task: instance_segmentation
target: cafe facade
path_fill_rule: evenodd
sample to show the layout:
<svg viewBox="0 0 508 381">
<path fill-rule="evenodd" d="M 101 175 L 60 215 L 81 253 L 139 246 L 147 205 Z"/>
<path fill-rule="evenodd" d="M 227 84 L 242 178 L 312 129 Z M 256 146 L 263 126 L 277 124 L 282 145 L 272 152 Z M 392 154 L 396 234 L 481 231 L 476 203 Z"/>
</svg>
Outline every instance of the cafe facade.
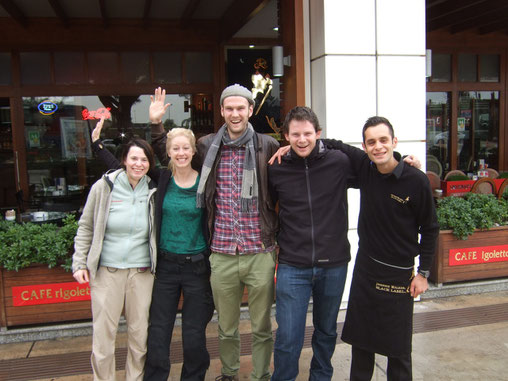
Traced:
<svg viewBox="0 0 508 381">
<path fill-rule="evenodd" d="M 5 0 L 0 7 L 0 209 L 15 209 L 18 214 L 29 211 L 80 212 L 91 184 L 106 170 L 93 156 L 90 146 L 90 132 L 103 114 L 107 119 L 102 138 L 106 147 L 117 155 L 123 142 L 135 135 L 149 140 L 148 106 L 155 87 L 162 86 L 171 105 L 163 121 L 166 128 L 179 127 L 191 128 L 198 137 L 217 130 L 221 124 L 219 96 L 227 84 L 239 83 L 254 90 L 257 102 L 252 122 L 256 130 L 280 138 L 280 129 L 285 113 L 295 105 L 308 105 L 317 112 L 325 137 L 340 139 L 355 145 L 361 145 L 361 126 L 370 115 L 382 115 L 391 120 L 399 140 L 398 151 L 417 155 L 428 168 L 434 170 L 442 180 L 451 169 L 475 174 L 481 161 L 500 172 L 508 171 L 508 100 L 508 44 L 507 9 L 497 1 L 417 0 L 370 0 L 348 1 L 314 0 L 229 0 L 168 2 L 160 0 L 58 0 L 38 2 Z M 357 191 L 349 191 L 351 253 L 356 253 L 359 197 Z"/>
<path fill-rule="evenodd" d="M 478 1 L 459 7 L 457 1 L 367 1 L 350 2 L 290 0 L 250 1 L 182 1 L 177 9 L 161 1 L 121 1 L 93 2 L 60 0 L 44 2 L 35 7 L 28 1 L 5 1 L 0 9 L 2 40 L 0 44 L 0 142 L 1 178 L 0 207 L 71 209 L 83 203 L 86 190 L 104 169 L 91 155 L 89 133 L 102 114 L 109 118 L 103 138 L 113 152 L 132 135 L 149 139 L 148 116 L 149 96 L 158 85 L 164 87 L 172 104 L 163 123 L 168 127 L 179 126 L 191 128 L 199 136 L 216 130 L 221 124 L 218 101 L 222 88 L 231 83 L 240 83 L 255 90 L 258 104 L 252 123 L 258 131 L 276 135 L 286 112 L 295 105 L 309 105 L 317 112 L 326 136 L 357 144 L 361 141 L 360 127 L 369 115 L 386 115 L 394 124 L 402 151 L 414 153 L 442 178 L 450 170 L 477 171 L 480 162 L 499 171 L 508 170 L 507 143 L 507 59 L 508 37 L 502 19 L 506 8 L 496 9 L 494 1 Z"/>
</svg>

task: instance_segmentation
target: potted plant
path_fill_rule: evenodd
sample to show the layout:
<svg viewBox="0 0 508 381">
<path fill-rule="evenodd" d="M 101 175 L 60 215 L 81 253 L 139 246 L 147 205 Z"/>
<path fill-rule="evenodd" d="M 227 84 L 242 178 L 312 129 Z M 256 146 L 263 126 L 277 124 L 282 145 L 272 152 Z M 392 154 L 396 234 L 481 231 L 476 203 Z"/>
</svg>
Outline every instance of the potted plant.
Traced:
<svg viewBox="0 0 508 381">
<path fill-rule="evenodd" d="M 438 200 L 437 211 L 438 221 L 441 230 L 439 236 L 434 263 L 432 268 L 430 279 L 437 284 L 457 281 L 490 278 L 508 276 L 508 203 L 505 197 L 498 199 L 492 195 L 469 193 L 462 197 L 445 197 Z"/>
<path fill-rule="evenodd" d="M 60 265 L 70 271 L 72 259 L 69 253 L 73 246 L 74 239 L 77 229 L 77 222 L 73 214 L 69 214 L 64 218 L 62 228 L 52 223 L 42 224 L 37 224 L 29 222 L 20 224 L 8 221 L 0 221 L 0 266 L 7 270 L 14 270 L 16 271 L 34 264 L 38 265 L 43 264 L 50 268 Z"/>
<path fill-rule="evenodd" d="M 86 319 L 90 317 L 90 306 L 88 285 L 82 286 L 75 282 L 70 272 L 74 239 L 77 229 L 77 221 L 73 215 L 69 215 L 64 219 L 61 227 L 54 224 L 36 224 L 31 222 L 20 224 L 0 220 L 0 325 L 4 327 L 10 326 Z"/>
</svg>

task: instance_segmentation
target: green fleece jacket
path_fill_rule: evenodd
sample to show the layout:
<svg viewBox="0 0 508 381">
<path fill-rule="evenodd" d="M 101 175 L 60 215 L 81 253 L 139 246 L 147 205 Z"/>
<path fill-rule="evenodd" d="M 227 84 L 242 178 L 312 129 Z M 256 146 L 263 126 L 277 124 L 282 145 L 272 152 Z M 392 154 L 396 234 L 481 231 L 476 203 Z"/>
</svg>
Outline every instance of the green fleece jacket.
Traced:
<svg viewBox="0 0 508 381">
<path fill-rule="evenodd" d="M 72 269 L 73 272 L 82 269 L 88 269 L 90 273 L 90 278 L 94 280 L 99 265 L 107 222 L 111 205 L 111 197 L 113 186 L 118 175 L 124 171 L 122 168 L 111 173 L 106 174 L 92 186 L 80 220 L 78 230 L 75 239 Z M 156 249 L 156 233 L 154 223 L 154 196 L 156 189 L 153 182 L 149 181 L 148 203 L 149 213 L 149 242 L 150 264 L 151 272 L 155 273 L 156 262 L 157 258 Z"/>
</svg>

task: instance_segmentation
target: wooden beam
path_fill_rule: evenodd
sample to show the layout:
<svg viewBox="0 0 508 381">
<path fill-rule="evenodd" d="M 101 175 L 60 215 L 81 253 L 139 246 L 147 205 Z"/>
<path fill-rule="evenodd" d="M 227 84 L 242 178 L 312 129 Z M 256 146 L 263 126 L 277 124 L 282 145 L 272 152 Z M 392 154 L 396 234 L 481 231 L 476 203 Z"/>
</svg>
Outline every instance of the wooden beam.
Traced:
<svg viewBox="0 0 508 381">
<path fill-rule="evenodd" d="M 508 3 L 507 5 L 494 9 L 486 10 L 482 13 L 470 19 L 454 25 L 450 29 L 450 33 L 455 34 L 466 30 L 473 29 L 477 29 L 490 24 L 499 20 L 499 17 L 502 17 L 502 15 L 508 15 L 507 11 L 508 9 Z"/>
<path fill-rule="evenodd" d="M 471 27 L 474 28 L 474 24 L 473 20 L 480 15 L 490 12 L 491 10 L 500 8 L 506 6 L 506 0 L 491 0 L 487 2 L 488 6 L 483 2 L 472 5 L 468 7 L 457 7 L 457 11 L 451 12 L 441 17 L 433 19 L 432 21 L 427 21 L 427 31 L 429 32 L 443 28 L 449 28 L 456 24 L 468 21 L 471 21 Z"/>
<path fill-rule="evenodd" d="M 65 27 L 68 28 L 69 26 L 69 19 L 61 4 L 59 0 L 48 0 L 49 3 L 55 14 L 60 20 Z"/>
<path fill-rule="evenodd" d="M 427 16 L 427 22 L 436 20 L 437 19 L 453 13 L 457 13 L 461 12 L 469 7 L 480 4 L 489 0 L 460 0 L 459 2 L 456 0 L 441 0 L 430 2 L 432 1 L 427 0 L 426 8 Z"/>
<path fill-rule="evenodd" d="M 269 0 L 244 0 L 242 1 L 234 1 L 221 18 L 220 24 L 221 26 L 221 43 L 228 40 L 233 37 L 235 33 L 239 31 L 247 22 L 266 6 Z"/>
<path fill-rule="evenodd" d="M 19 24 L 23 27 L 26 28 L 28 25 L 28 20 L 26 16 L 18 6 L 11 0 L 0 0 L 0 4 L 11 17 Z"/>
<path fill-rule="evenodd" d="M 478 34 L 482 35 L 499 31 L 504 31 L 504 33 L 508 33 L 508 16 L 507 16 L 500 19 L 493 23 L 486 25 L 483 26 L 478 29 Z"/>
<path fill-rule="evenodd" d="M 291 66 L 284 67 L 284 75 L 281 80 L 281 87 L 282 91 L 281 98 L 281 120 L 283 120 L 286 114 L 294 107 L 300 105 L 306 105 L 305 92 L 305 73 L 304 40 L 304 20 L 305 18 L 302 1 L 288 0 L 280 0 L 279 5 L 279 24 L 283 47 L 284 45 L 285 55 L 291 55 Z"/>
<path fill-rule="evenodd" d="M 104 27 L 107 28 L 108 28 L 109 24 L 109 20 L 106 9 L 106 0 L 99 0 L 99 5 L 102 19 Z"/>
<path fill-rule="evenodd" d="M 9 17 L 1 23 L 2 40 L 0 42 L 0 50 L 7 51 L 13 49 L 41 49 L 45 51 L 55 49 L 59 50 L 95 48 L 101 50 L 113 50 L 128 46 L 148 51 L 153 50 L 183 50 L 188 49 L 207 50 L 216 45 L 219 38 L 220 28 L 217 21 L 209 20 L 204 20 L 193 28 L 183 29 L 179 26 L 178 21 L 151 19 L 149 29 L 143 28 L 142 19 L 109 19 L 107 33 L 104 33 L 104 27 L 102 18 L 71 19 L 71 28 L 65 29 L 62 24 L 56 17 L 48 18 L 31 18 L 27 29 L 21 29 L 18 23 Z"/>
<path fill-rule="evenodd" d="M 189 27 L 192 17 L 199 5 L 201 1 L 202 0 L 190 0 L 187 5 L 184 11 L 180 20 L 180 24 L 182 28 L 186 28 Z"/>
<path fill-rule="evenodd" d="M 152 4 L 152 0 L 145 0 L 144 10 L 143 17 L 143 24 L 146 29 L 148 27 L 150 23 L 150 19 L 149 17 Z"/>
</svg>

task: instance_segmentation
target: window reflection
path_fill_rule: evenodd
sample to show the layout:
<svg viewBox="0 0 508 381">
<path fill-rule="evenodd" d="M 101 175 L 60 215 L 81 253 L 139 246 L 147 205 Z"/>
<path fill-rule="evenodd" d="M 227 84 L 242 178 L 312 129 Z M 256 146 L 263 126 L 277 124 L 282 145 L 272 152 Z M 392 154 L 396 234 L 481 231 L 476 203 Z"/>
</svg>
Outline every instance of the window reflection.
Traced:
<svg viewBox="0 0 508 381">
<path fill-rule="evenodd" d="M 50 83 L 50 54 L 46 52 L 21 52 L 20 55 L 21 80 L 22 84 L 31 85 L 41 85 Z"/>
<path fill-rule="evenodd" d="M 11 72 L 11 57 L 10 53 L 2 52 L 0 52 L 0 85 L 10 85 L 12 81 Z"/>
<path fill-rule="evenodd" d="M 131 137 L 136 136 L 150 141 L 150 130 L 148 114 L 150 95 L 129 96 L 108 95 L 110 96 L 69 96 L 27 97 L 23 98 L 28 177 L 31 201 L 31 207 L 57 211 L 67 211 L 78 210 L 84 203 L 88 189 L 106 170 L 103 164 L 92 156 L 90 134 L 101 114 L 110 113 L 110 119 L 106 120 L 101 137 L 106 147 L 117 156 L 121 153 L 121 144 L 128 141 Z M 174 127 L 192 127 L 192 108 L 184 106 L 193 100 L 190 94 L 168 94 L 165 100 L 172 104 L 162 121 L 167 129 Z M 45 107 L 38 107 L 43 103 L 55 105 L 56 111 L 50 110 L 44 114 L 39 111 Z"/>
<path fill-rule="evenodd" d="M 498 165 L 499 123 L 499 92 L 495 91 L 468 91 L 459 93 L 458 115 L 457 128 L 459 139 L 457 150 L 458 158 L 458 169 L 472 173 L 478 170 L 478 161 L 482 158 L 489 167 L 496 169 Z"/>
<path fill-rule="evenodd" d="M 460 82 L 477 82 L 477 56 L 474 54 L 458 54 L 458 78 Z"/>
<path fill-rule="evenodd" d="M 499 82 L 500 66 L 500 56 L 496 54 L 484 54 L 480 56 L 480 82 Z"/>
<path fill-rule="evenodd" d="M 432 76 L 431 78 L 432 82 L 451 82 L 451 54 L 432 54 Z"/>
<path fill-rule="evenodd" d="M 449 134 L 451 123 L 450 101 L 451 97 L 450 93 L 444 92 L 427 92 L 427 105 L 426 109 L 427 117 L 427 150 L 426 167 L 428 171 L 433 171 L 441 177 L 449 168 L 450 164 L 450 143 Z"/>
</svg>

